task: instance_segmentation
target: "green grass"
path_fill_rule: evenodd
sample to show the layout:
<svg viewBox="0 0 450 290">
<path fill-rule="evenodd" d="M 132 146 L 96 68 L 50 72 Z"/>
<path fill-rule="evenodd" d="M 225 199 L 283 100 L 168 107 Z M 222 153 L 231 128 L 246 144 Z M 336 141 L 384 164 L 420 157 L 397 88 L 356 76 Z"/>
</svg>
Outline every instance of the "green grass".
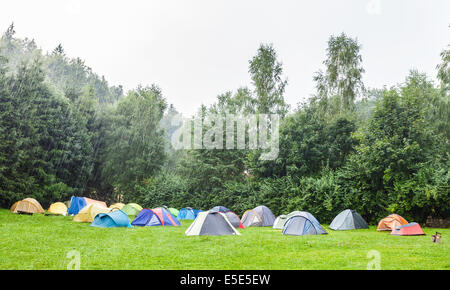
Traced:
<svg viewBox="0 0 450 290">
<path fill-rule="evenodd" d="M 380 269 L 450 269 L 450 253 L 449 249 L 450 229 L 441 229 L 423 228 L 427 235 L 406 237 L 392 236 L 387 232 L 377 232 L 373 226 L 369 230 L 347 231 L 333 231 L 326 228 L 328 235 L 312 236 L 283 236 L 280 231 L 269 228 L 248 228 L 241 230 L 242 236 L 212 236 L 188 237 L 183 234 L 191 222 L 183 221 L 181 227 L 94 228 L 88 224 L 72 222 L 72 217 L 35 215 L 31 216 L 14 214 L 2 209 L 0 213 L 0 269 L 66 269 L 70 260 L 67 256 L 70 251 L 75 250 L 80 253 L 80 269 L 87 269 L 366 269 L 371 259 L 366 256 L 371 249 L 380 252 Z M 443 235 L 442 244 L 431 243 L 431 234 L 438 231 Z"/>
</svg>

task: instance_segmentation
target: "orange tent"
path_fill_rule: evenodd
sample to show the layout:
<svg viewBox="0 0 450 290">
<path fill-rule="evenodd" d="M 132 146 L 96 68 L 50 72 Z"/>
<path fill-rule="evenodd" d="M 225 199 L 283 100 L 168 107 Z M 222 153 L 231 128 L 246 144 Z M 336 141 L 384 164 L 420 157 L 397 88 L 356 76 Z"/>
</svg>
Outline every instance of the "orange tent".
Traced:
<svg viewBox="0 0 450 290">
<path fill-rule="evenodd" d="M 37 213 L 44 213 L 44 210 L 40 204 L 36 199 L 32 198 L 27 198 L 25 199 L 17 202 L 13 204 L 11 208 L 10 207 L 11 212 L 16 213 L 32 213 L 30 214 Z"/>
<path fill-rule="evenodd" d="M 85 197 L 84 198 L 86 202 L 86 206 L 87 205 L 95 203 L 101 206 L 106 208 L 107 206 L 105 202 L 101 201 L 99 201 Z"/>
<path fill-rule="evenodd" d="M 397 227 L 408 224 L 408 223 L 404 218 L 397 214 L 392 214 L 387 217 L 381 220 L 378 224 L 377 230 L 380 231 L 391 231 L 395 229 Z"/>
</svg>

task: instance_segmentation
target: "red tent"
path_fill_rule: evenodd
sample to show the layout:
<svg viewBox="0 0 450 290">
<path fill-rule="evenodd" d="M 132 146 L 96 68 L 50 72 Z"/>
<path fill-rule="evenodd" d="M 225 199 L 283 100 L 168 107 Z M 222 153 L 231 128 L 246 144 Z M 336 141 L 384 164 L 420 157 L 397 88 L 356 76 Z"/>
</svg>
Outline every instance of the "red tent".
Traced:
<svg viewBox="0 0 450 290">
<path fill-rule="evenodd" d="M 412 222 L 413 223 L 408 223 L 408 224 L 397 227 L 393 230 L 392 229 L 391 235 L 409 236 L 414 235 L 425 235 L 425 234 L 418 223 Z"/>
</svg>

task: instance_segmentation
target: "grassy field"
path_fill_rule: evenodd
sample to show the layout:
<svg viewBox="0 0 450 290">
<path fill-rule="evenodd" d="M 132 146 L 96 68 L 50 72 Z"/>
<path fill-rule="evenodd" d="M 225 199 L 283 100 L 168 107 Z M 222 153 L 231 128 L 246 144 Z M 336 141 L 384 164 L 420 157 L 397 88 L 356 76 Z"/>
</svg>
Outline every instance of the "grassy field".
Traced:
<svg viewBox="0 0 450 290">
<path fill-rule="evenodd" d="M 375 250 L 380 253 L 380 269 L 450 269 L 450 251 L 449 247 L 450 229 L 438 229 L 424 228 L 427 236 L 414 236 L 408 237 L 392 236 L 387 232 L 377 232 L 373 226 L 369 230 L 347 231 L 333 231 L 325 227 L 329 234 L 317 236 L 283 236 L 280 231 L 269 228 L 248 228 L 241 230 L 242 236 L 201 237 L 188 237 L 183 234 L 191 221 L 183 221 L 181 227 L 94 228 L 85 223 L 72 222 L 72 217 L 35 215 L 31 216 L 13 214 L 3 208 L 0 212 L 0 269 L 66 269 L 70 261 L 67 254 L 74 250 L 80 253 L 80 269 L 366 269 L 369 262 L 374 261 L 373 257 L 368 257 L 368 251 Z M 437 230 L 444 236 L 441 244 L 431 243 L 431 237 Z"/>
</svg>

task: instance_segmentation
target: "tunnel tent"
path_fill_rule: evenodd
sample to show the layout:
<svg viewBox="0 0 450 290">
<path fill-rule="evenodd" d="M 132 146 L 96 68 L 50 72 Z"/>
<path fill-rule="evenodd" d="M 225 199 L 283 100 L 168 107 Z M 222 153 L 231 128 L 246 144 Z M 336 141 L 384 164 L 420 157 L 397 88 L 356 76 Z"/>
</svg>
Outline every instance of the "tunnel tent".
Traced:
<svg viewBox="0 0 450 290">
<path fill-rule="evenodd" d="M 277 217 L 274 222 L 273 229 L 283 229 L 284 225 L 284 223 L 285 223 L 287 219 L 287 215 L 281 215 Z"/>
<path fill-rule="evenodd" d="M 397 227 L 393 230 L 391 231 L 391 235 L 406 236 L 412 236 L 421 235 L 425 235 L 424 231 L 422 229 L 419 224 L 415 222 L 412 222 L 405 225 L 402 225 Z"/>
<path fill-rule="evenodd" d="M 131 225 L 136 226 L 179 226 L 180 223 L 170 212 L 163 208 L 148 209 L 146 208 L 139 212 L 135 219 L 132 221 Z"/>
<path fill-rule="evenodd" d="M 123 206 L 121 210 L 129 216 L 137 216 L 142 209 L 143 209 L 139 204 L 135 203 L 129 203 L 124 206 Z"/>
<path fill-rule="evenodd" d="M 285 223 L 282 233 L 284 235 L 295 235 L 300 236 L 307 235 L 311 235 L 328 234 L 319 223 L 318 225 L 316 218 L 315 220 L 311 219 L 306 216 L 302 215 L 294 215 L 289 218 Z"/>
<path fill-rule="evenodd" d="M 216 206 L 210 209 L 212 211 L 216 211 L 220 212 L 225 213 L 230 211 L 230 209 L 229 209 L 224 206 Z"/>
<path fill-rule="evenodd" d="M 408 223 L 404 218 L 397 214 L 392 214 L 384 218 L 378 223 L 377 230 L 380 231 L 391 231 L 395 229 L 396 227 L 408 224 Z"/>
<path fill-rule="evenodd" d="M 67 215 L 67 206 L 62 202 L 56 202 L 52 204 L 51 204 L 48 210 L 49 213 L 59 215 Z"/>
<path fill-rule="evenodd" d="M 111 212 L 107 213 L 100 213 L 96 215 L 93 221 L 90 226 L 97 227 L 111 228 L 114 227 L 128 227 L 128 228 L 132 227 L 129 221 L 128 215 L 122 211 L 116 209 Z"/>
<path fill-rule="evenodd" d="M 207 235 L 211 236 L 234 235 L 241 235 L 233 226 L 230 222 L 225 214 L 221 212 L 215 211 L 207 211 L 205 212 L 200 212 L 195 220 L 185 232 L 186 236 Z"/>
<path fill-rule="evenodd" d="M 275 217 L 272 212 L 269 208 L 263 205 L 260 205 L 251 210 L 247 210 L 243 215 L 242 220 L 242 222 L 245 227 L 258 226 L 263 226 L 261 227 L 269 226 L 273 226 L 274 220 L 275 222 Z"/>
<path fill-rule="evenodd" d="M 100 205 L 96 203 L 92 203 L 88 205 L 87 205 L 82 209 L 78 212 L 78 214 L 74 216 L 73 221 L 78 222 L 93 222 L 93 221 L 97 214 L 102 213 L 108 213 L 114 210 L 106 207 L 103 207 Z"/>
<path fill-rule="evenodd" d="M 36 199 L 32 198 L 26 198 L 24 199 L 19 201 L 15 203 L 11 206 L 10 211 L 14 213 L 21 213 L 30 214 L 39 213 L 43 214 L 44 210 L 41 205 Z"/>
<path fill-rule="evenodd" d="M 364 229 L 368 229 L 369 227 L 365 220 L 355 211 L 350 209 L 346 209 L 337 215 L 333 220 L 329 227 L 334 230 L 345 230 Z"/>
</svg>

